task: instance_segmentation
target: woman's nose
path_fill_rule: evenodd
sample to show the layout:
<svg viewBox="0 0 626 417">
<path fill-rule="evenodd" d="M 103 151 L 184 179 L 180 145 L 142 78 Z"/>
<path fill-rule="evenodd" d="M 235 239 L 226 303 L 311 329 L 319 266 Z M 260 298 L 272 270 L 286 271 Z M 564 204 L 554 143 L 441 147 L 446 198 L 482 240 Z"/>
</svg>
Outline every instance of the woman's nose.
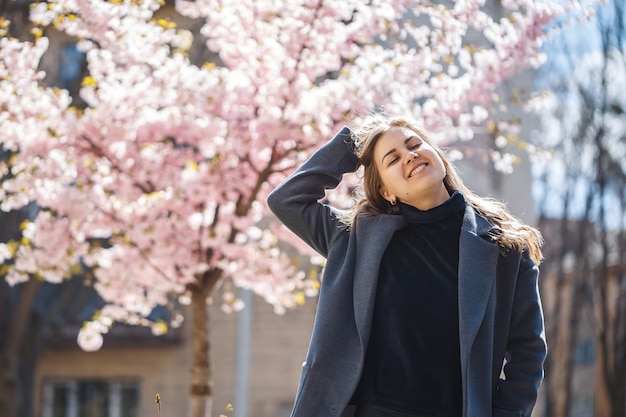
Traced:
<svg viewBox="0 0 626 417">
<path fill-rule="evenodd" d="M 414 151 L 409 151 L 408 150 L 407 155 L 405 158 L 405 163 L 407 163 L 407 164 L 411 162 L 418 157 L 418 153 Z"/>
</svg>

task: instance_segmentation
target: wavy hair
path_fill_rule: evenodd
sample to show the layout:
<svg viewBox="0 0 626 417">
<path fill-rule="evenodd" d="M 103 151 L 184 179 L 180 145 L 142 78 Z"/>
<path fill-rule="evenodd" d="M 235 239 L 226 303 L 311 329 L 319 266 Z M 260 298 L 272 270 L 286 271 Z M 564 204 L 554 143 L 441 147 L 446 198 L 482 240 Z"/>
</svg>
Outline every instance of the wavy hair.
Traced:
<svg viewBox="0 0 626 417">
<path fill-rule="evenodd" d="M 373 157 L 375 145 L 380 137 L 393 127 L 407 128 L 416 133 L 419 138 L 431 145 L 443 162 L 446 172 L 443 182 L 449 194 L 457 190 L 463 194 L 466 200 L 476 211 L 480 215 L 492 223 L 496 230 L 491 236 L 502 249 L 514 249 L 520 251 L 528 250 L 530 256 L 537 265 L 542 261 L 541 247 L 543 243 L 543 238 L 538 230 L 525 224 L 519 219 L 509 213 L 505 204 L 492 198 L 478 196 L 467 187 L 460 177 L 457 170 L 449 160 L 444 152 L 435 144 L 424 130 L 418 126 L 414 120 L 406 117 L 389 117 L 379 114 L 374 114 L 365 119 L 357 129 L 351 129 L 356 153 L 363 168 L 363 182 L 355 191 L 356 203 L 342 218 L 343 223 L 350 227 L 362 217 L 384 213 L 394 215 L 399 213 L 398 205 L 392 205 L 382 197 L 379 191 L 382 186 L 382 182 Z"/>
</svg>

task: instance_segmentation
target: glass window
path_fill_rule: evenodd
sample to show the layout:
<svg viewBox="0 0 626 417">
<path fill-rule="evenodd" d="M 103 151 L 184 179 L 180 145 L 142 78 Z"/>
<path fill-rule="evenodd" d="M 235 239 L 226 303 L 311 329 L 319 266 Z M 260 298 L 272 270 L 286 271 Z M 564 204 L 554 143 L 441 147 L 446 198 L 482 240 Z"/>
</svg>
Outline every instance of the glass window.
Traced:
<svg viewBox="0 0 626 417">
<path fill-rule="evenodd" d="M 108 417 L 109 399 L 109 390 L 108 383 L 100 381 L 84 381 L 78 384 L 78 395 L 79 415 L 87 417 Z"/>
<path fill-rule="evenodd" d="M 121 412 L 122 417 L 139 417 L 139 389 L 137 384 L 122 384 L 120 387 L 120 392 L 121 402 L 120 406 Z"/>
<path fill-rule="evenodd" d="M 65 417 L 66 411 L 69 407 L 68 399 L 70 394 L 68 394 L 69 388 L 66 386 L 60 385 L 53 387 L 53 397 L 56 401 L 52 405 L 52 417 Z"/>
<path fill-rule="evenodd" d="M 577 342 L 575 354 L 575 360 L 576 364 L 581 365 L 589 365 L 595 363 L 595 342 L 593 338 L 588 338 L 586 339 L 580 340 Z"/>
<path fill-rule="evenodd" d="M 67 90 L 74 96 L 78 93 L 80 86 L 82 80 L 86 74 L 86 54 L 78 50 L 76 44 L 68 44 L 62 48 L 60 55 L 59 68 L 59 87 Z"/>
<path fill-rule="evenodd" d="M 582 395 L 584 396 L 578 396 L 574 399 L 572 408 L 570 411 L 570 417 L 594 417 L 594 400 L 593 396 L 587 395 L 588 396 Z"/>
<path fill-rule="evenodd" d="M 44 388 L 43 417 L 139 417 L 139 386 L 137 382 L 133 381 L 91 380 L 58 380 L 45 383 Z"/>
</svg>

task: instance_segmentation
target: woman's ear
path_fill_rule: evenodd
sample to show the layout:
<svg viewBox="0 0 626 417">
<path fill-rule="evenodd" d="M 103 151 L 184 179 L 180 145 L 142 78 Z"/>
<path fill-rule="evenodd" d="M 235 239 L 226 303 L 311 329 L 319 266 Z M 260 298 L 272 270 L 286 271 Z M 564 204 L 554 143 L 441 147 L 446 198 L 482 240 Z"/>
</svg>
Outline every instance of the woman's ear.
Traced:
<svg viewBox="0 0 626 417">
<path fill-rule="evenodd" d="M 396 203 L 396 197 L 388 191 L 386 187 L 385 188 L 384 186 L 379 189 L 379 192 L 383 198 L 389 202 L 390 204 L 395 205 Z"/>
</svg>

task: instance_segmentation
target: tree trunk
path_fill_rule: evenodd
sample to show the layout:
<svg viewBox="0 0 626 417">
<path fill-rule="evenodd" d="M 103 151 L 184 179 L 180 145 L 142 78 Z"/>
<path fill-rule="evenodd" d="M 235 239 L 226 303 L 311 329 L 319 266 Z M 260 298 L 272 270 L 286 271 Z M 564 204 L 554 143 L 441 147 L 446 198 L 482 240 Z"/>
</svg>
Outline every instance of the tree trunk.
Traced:
<svg viewBox="0 0 626 417">
<path fill-rule="evenodd" d="M 569 286 L 569 290 L 566 304 L 564 314 L 559 314 L 559 317 L 567 318 L 568 325 L 564 327 L 560 333 L 560 339 L 558 343 L 560 349 L 557 355 L 555 367 L 559 377 L 557 379 L 559 387 L 555 396 L 555 403 L 554 405 L 555 417 L 568 417 L 570 413 L 572 392 L 572 376 L 575 365 L 575 360 L 574 353 L 578 336 L 578 322 L 580 314 L 579 307 L 582 296 L 579 281 L 578 273 L 574 273 Z"/>
<path fill-rule="evenodd" d="M 17 303 L 9 305 L 9 309 L 14 307 L 13 314 L 9 314 L 11 321 L 5 325 L 9 328 L 3 337 L 2 347 L 0 346 L 1 359 L 0 368 L 0 409 L 4 417 L 28 417 L 25 413 L 24 406 L 30 399 L 30 392 L 26 392 L 26 387 L 20 373 L 20 365 L 24 348 L 23 343 L 25 334 L 30 323 L 33 305 L 41 285 L 39 280 L 32 278 L 26 282 L 19 285 L 18 289 L 20 293 Z M 4 281 L 1 285 L 9 285 Z"/>
<path fill-rule="evenodd" d="M 206 293 L 203 288 L 199 288 L 191 293 L 192 325 L 192 353 L 193 359 L 191 373 L 190 400 L 190 417 L 210 417 L 212 405 L 212 369 L 210 365 L 210 349 L 209 332 L 210 318 Z"/>
<path fill-rule="evenodd" d="M 601 365 L 596 365 L 596 370 L 595 396 L 594 417 L 612 417 L 610 391 L 611 387 L 607 386 L 606 376 Z M 608 359 L 606 357 L 605 350 L 600 347 L 602 346 L 597 346 L 596 351 L 596 360 L 598 364 L 604 364 Z"/>
</svg>

